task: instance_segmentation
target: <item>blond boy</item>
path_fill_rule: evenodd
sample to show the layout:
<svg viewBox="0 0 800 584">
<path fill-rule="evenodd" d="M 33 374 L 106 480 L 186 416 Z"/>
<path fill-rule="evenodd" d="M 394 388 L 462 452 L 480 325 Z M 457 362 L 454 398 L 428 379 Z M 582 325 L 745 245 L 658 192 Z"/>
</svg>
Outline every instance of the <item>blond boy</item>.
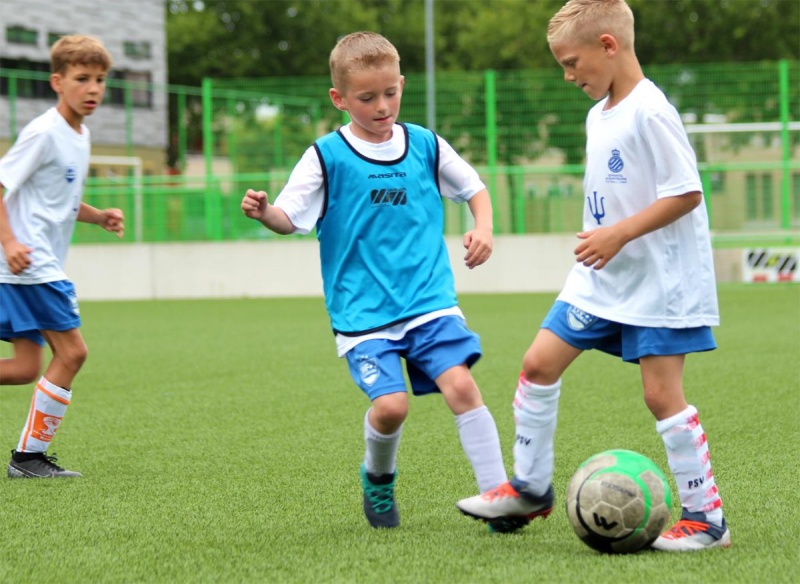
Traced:
<svg viewBox="0 0 800 584">
<path fill-rule="evenodd" d="M 278 234 L 306 233 L 315 228 L 319 240 L 324 293 L 339 356 L 347 359 L 352 379 L 372 402 L 363 421 L 365 453 L 360 469 L 364 512 L 371 527 L 394 528 L 401 522 L 394 494 L 398 445 L 409 408 L 408 390 L 402 373 L 404 360 L 413 394 L 441 393 L 453 414 L 464 451 L 472 466 L 481 493 L 507 480 L 495 423 L 469 370 L 482 354 L 478 336 L 467 328 L 456 298 L 453 276 L 443 236 L 442 197 L 469 205 L 476 226 L 464 235 L 465 263 L 470 269 L 484 263 L 491 255 L 493 240 L 492 209 L 488 193 L 477 173 L 439 136 L 417 125 L 398 122 L 404 80 L 395 47 L 383 36 L 366 31 L 343 36 L 331 53 L 330 66 L 333 86 L 329 94 L 335 107 L 350 114 L 350 123 L 319 139 L 301 158 L 274 204 L 269 204 L 266 192 L 247 190 L 241 205 L 244 213 Z M 441 437 L 432 434 L 432 448 Z M 494 527 L 504 529 L 501 521 Z"/>
<path fill-rule="evenodd" d="M 668 551 L 687 551 L 730 546 L 730 535 L 722 511 L 722 503 L 711 466 L 708 444 L 695 408 L 685 401 L 682 378 L 686 354 L 717 348 L 710 327 L 719 323 L 716 289 L 708 223 L 696 160 L 678 115 L 661 91 L 644 76 L 634 51 L 634 16 L 624 0 L 571 0 L 549 21 L 548 40 L 552 53 L 564 71 L 564 79 L 598 102 L 588 113 L 587 124 L 584 223 L 575 252 L 577 262 L 524 358 L 514 401 L 517 439 L 514 448 L 514 478 L 494 491 L 460 501 L 457 505 L 464 514 L 486 520 L 546 516 L 553 504 L 553 444 L 562 374 L 584 350 L 597 349 L 640 365 L 645 402 L 655 418 L 679 492 L 682 508 L 682 519 L 653 543 L 653 548 Z"/>
</svg>

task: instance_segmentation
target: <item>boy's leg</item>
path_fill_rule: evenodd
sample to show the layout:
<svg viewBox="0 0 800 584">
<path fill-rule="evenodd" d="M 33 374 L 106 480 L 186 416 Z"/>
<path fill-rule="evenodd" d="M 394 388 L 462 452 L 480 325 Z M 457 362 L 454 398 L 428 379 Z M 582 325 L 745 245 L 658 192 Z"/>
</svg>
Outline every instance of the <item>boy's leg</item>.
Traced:
<svg viewBox="0 0 800 584">
<path fill-rule="evenodd" d="M 434 380 L 454 415 L 462 447 L 472 467 L 480 493 L 494 489 L 507 480 L 498 431 L 493 416 L 483 402 L 479 389 L 466 365 L 458 365 L 447 370 Z"/>
<path fill-rule="evenodd" d="M 75 376 L 86 358 L 86 347 L 78 328 L 65 331 L 42 331 L 53 352 L 53 358 L 44 375 L 37 384 L 27 419 L 16 450 L 12 452 L 12 458 L 8 467 L 8 476 L 14 478 L 31 478 L 74 477 L 82 475 L 76 472 L 67 470 L 55 464 L 54 458 L 46 455 L 49 445 L 61 423 L 71 399 L 71 386 Z"/>
<path fill-rule="evenodd" d="M 388 412 L 407 412 L 407 395 L 404 391 L 378 397 L 373 402 L 373 406 L 367 411 L 364 421 L 365 454 L 360 470 L 361 481 L 364 494 L 363 506 L 366 518 L 373 528 L 392 528 L 399 526 L 399 512 L 394 496 L 394 489 L 397 475 L 396 466 L 397 453 L 402 433 L 402 421 L 406 418 L 396 419 Z M 380 418 L 382 410 L 384 417 Z"/>
<path fill-rule="evenodd" d="M 554 496 L 551 484 L 553 472 L 553 444 L 556 425 L 561 373 L 582 352 L 568 344 L 548 329 L 541 329 L 525 356 L 523 360 L 523 371 L 519 378 L 513 404 L 515 417 L 514 476 L 510 481 L 489 492 L 459 501 L 456 505 L 464 514 L 486 520 L 502 518 L 522 518 L 526 522 L 538 516 L 546 517 L 553 508 Z"/>
<path fill-rule="evenodd" d="M 397 476 L 396 465 L 397 453 L 402 432 L 402 426 L 408 412 L 408 398 L 396 343 L 381 338 L 361 343 L 348 352 L 346 356 L 352 378 L 373 403 L 364 418 L 365 455 L 360 468 L 360 477 L 363 493 L 363 506 L 365 515 L 370 525 L 376 528 L 391 528 L 399 526 L 399 514 L 394 495 L 394 489 Z"/>
<path fill-rule="evenodd" d="M 438 390 L 453 414 L 464 451 L 473 468 L 480 492 L 492 489 L 505 482 L 506 477 L 499 437 L 494 419 L 484 404 L 480 391 L 469 369 L 481 356 L 480 338 L 467 327 L 463 318 L 451 315 L 435 319 L 408 332 L 406 339 L 409 348 L 406 354 L 408 377 L 415 395 L 423 395 Z"/>
<path fill-rule="evenodd" d="M 41 372 L 43 353 L 42 347 L 32 339 L 26 338 L 15 338 L 11 340 L 13 347 L 13 357 L 0 360 L 0 385 L 24 385 L 34 382 Z"/>
<path fill-rule="evenodd" d="M 641 357 L 640 362 L 646 403 L 657 419 L 656 428 L 664 442 L 669 466 L 675 478 L 682 509 L 682 519 L 655 541 L 652 548 L 664 551 L 687 551 L 730 546 L 730 534 L 722 513 L 722 503 L 714 478 L 706 436 L 694 407 L 686 404 L 682 384 L 684 355 Z"/>
</svg>

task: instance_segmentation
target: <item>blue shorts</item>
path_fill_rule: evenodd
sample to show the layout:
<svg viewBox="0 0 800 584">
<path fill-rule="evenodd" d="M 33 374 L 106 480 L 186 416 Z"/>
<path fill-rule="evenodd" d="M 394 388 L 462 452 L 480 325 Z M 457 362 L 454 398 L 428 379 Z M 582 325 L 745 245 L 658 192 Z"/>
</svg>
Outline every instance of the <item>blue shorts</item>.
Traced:
<svg viewBox="0 0 800 584">
<path fill-rule="evenodd" d="M 414 395 L 424 395 L 440 391 L 434 380 L 450 368 L 464 364 L 470 367 L 482 356 L 479 336 L 467 328 L 465 321 L 461 317 L 452 315 L 438 318 L 408 331 L 401 340 L 381 339 L 371 339 L 358 344 L 346 354 L 350 372 L 353 379 L 371 400 L 383 395 L 408 391 L 402 369 L 401 358 L 405 359 L 408 377 Z"/>
<path fill-rule="evenodd" d="M 45 340 L 40 331 L 45 330 L 62 331 L 79 328 L 81 324 L 77 298 L 73 284 L 68 279 L 49 283 L 26 285 L 0 283 L 0 340 L 7 341 L 20 338 L 32 340 L 41 346 L 45 346 Z"/>
<path fill-rule="evenodd" d="M 652 356 L 679 355 L 716 349 L 716 344 L 710 327 L 706 326 L 679 329 L 655 327 L 645 327 L 623 324 L 596 317 L 562 301 L 556 301 L 542 324 L 542 328 L 548 329 L 570 345 L 582 350 L 596 349 L 620 357 L 626 362 L 637 363 L 641 357 Z"/>
</svg>

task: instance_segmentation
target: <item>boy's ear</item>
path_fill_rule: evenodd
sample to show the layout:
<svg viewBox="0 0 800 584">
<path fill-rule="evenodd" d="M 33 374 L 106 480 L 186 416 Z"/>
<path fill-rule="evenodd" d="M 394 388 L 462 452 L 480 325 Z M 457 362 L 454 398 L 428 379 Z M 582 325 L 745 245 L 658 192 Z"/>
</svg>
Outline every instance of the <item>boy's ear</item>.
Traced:
<svg viewBox="0 0 800 584">
<path fill-rule="evenodd" d="M 618 46 L 618 42 L 616 38 L 612 35 L 608 34 L 604 34 L 600 36 L 600 42 L 602 46 L 605 53 L 609 56 L 613 56 L 617 52 Z"/>
<path fill-rule="evenodd" d="M 335 88 L 331 88 L 329 91 L 329 95 L 334 106 L 341 111 L 346 111 L 347 109 L 344 99 L 340 91 Z"/>
<path fill-rule="evenodd" d="M 60 94 L 62 85 L 62 79 L 61 74 L 57 73 L 53 73 L 50 77 L 50 85 L 55 93 Z"/>
</svg>

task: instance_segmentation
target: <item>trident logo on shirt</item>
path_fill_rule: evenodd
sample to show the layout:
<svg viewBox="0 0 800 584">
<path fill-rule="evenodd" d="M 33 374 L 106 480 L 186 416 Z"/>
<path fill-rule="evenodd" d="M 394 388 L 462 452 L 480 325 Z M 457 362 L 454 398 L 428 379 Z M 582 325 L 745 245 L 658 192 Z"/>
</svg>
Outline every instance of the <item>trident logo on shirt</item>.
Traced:
<svg viewBox="0 0 800 584">
<path fill-rule="evenodd" d="M 591 198 L 587 196 L 587 200 L 591 214 L 596 220 L 598 225 L 601 225 L 601 219 L 605 216 L 604 201 L 604 197 L 600 197 L 599 202 L 597 191 L 593 191 L 594 203 L 593 206 Z"/>
</svg>

